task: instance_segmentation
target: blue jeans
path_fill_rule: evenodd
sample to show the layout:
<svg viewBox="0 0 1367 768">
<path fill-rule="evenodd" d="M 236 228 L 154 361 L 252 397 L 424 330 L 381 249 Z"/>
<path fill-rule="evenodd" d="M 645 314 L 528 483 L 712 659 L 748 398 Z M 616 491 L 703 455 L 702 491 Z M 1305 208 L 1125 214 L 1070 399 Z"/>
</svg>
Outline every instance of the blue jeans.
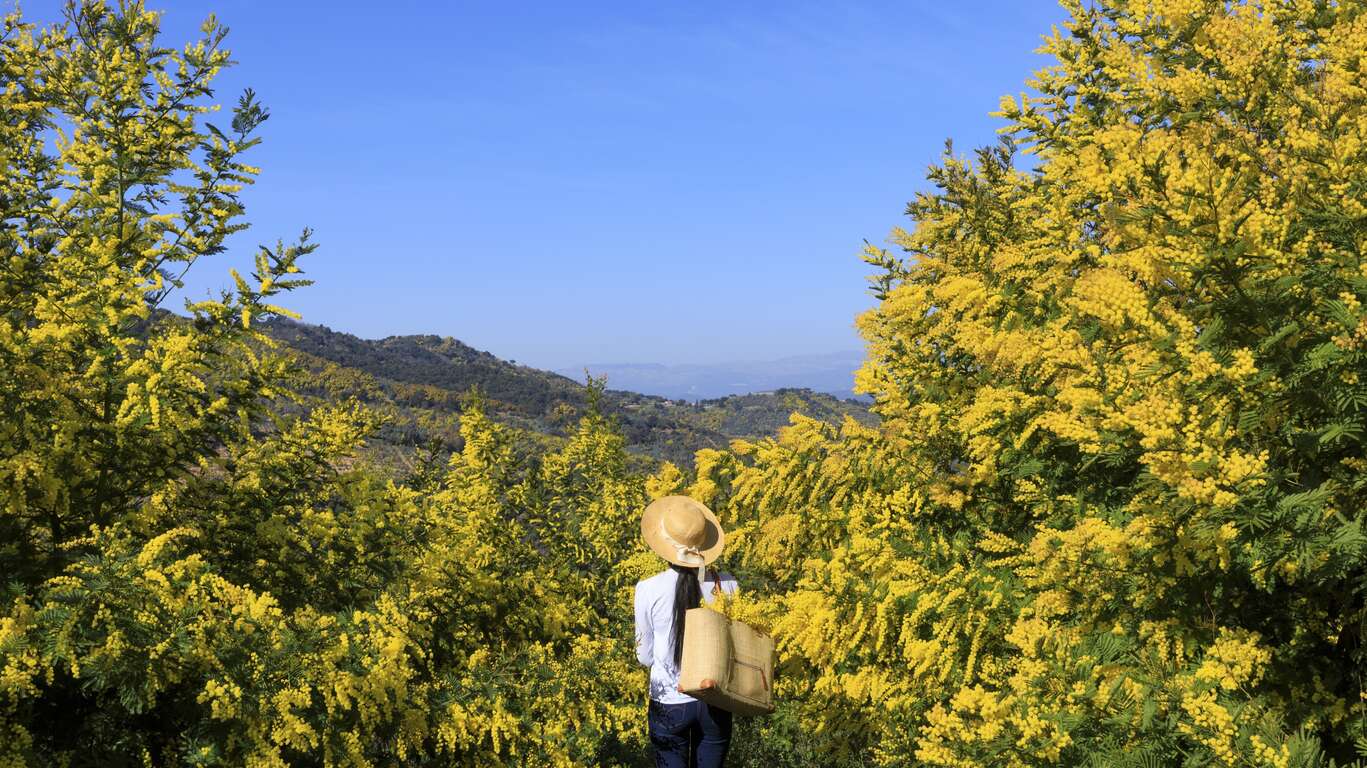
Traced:
<svg viewBox="0 0 1367 768">
<path fill-rule="evenodd" d="M 648 708 L 648 723 L 650 740 L 654 748 L 657 768 L 721 768 L 729 747 L 732 730 L 732 714 L 725 710 L 710 706 L 699 700 L 678 704 L 664 704 L 651 699 Z"/>
</svg>

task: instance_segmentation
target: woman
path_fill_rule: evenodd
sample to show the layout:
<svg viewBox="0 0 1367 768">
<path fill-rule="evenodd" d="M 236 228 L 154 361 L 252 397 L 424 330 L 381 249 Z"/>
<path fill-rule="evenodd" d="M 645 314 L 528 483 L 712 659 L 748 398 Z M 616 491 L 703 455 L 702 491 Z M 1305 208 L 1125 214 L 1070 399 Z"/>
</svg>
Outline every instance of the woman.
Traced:
<svg viewBox="0 0 1367 768">
<path fill-rule="evenodd" d="M 684 694 L 678 688 L 678 673 L 683 647 L 684 616 L 687 609 L 698 607 L 702 600 L 712 601 L 717 586 L 727 594 L 734 593 L 738 584 L 730 575 L 707 571 L 706 567 L 723 551 L 724 533 L 711 509 L 686 496 L 666 496 L 652 502 L 643 513 L 641 534 L 651 549 L 670 565 L 663 573 L 639 581 L 635 589 L 635 635 L 638 661 L 650 669 L 648 720 L 649 733 L 659 768 L 720 768 L 729 747 L 732 728 L 731 713 Z"/>
</svg>

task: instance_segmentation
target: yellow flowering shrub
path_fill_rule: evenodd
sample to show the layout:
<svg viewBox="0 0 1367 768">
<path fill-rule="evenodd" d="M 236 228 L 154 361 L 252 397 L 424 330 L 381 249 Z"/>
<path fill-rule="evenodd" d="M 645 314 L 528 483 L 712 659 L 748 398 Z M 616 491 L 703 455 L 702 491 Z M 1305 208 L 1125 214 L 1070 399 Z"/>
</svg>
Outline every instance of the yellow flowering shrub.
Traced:
<svg viewBox="0 0 1367 768">
<path fill-rule="evenodd" d="M 870 353 L 855 380 L 882 419 L 878 427 L 794 417 L 775 437 L 699 452 L 693 470 L 633 475 L 620 432 L 594 408 L 554 450 L 485 416 L 476 397 L 460 418 L 461 450 L 398 484 L 356 458 L 382 417 L 346 400 L 300 409 L 287 360 L 255 327 L 300 280 L 309 240 L 264 249 L 233 291 L 170 315 L 161 306 L 186 269 L 244 226 L 238 194 L 258 171 L 243 161 L 268 113 L 245 93 L 225 127 L 212 127 L 209 82 L 228 61 L 216 21 L 182 49 L 157 44 L 158 18 L 140 5 L 73 4 L 66 23 L 41 30 L 7 15 L 0 46 L 0 582 L 0 765 L 643 765 L 645 680 L 631 653 L 631 585 L 662 566 L 638 541 L 638 514 L 649 497 L 685 492 L 715 508 L 728 528 L 727 562 L 744 591 L 716 607 L 773 634 L 779 651 L 775 715 L 742 724 L 732 753 L 734 765 L 1343 766 L 1367 755 L 1365 504 L 1367 284 L 1367 5 L 1323 0 L 1067 0 L 1071 21 L 1042 47 L 1056 61 L 1000 107 L 1006 137 L 967 160 L 949 152 L 891 240 L 905 255 L 869 248 L 878 305 L 858 319 Z"/>
<path fill-rule="evenodd" d="M 645 479 L 629 472 L 623 436 L 595 409 L 554 452 L 486 418 L 476 399 L 461 417 L 462 447 L 445 466 L 399 486 L 357 458 L 381 417 L 349 401 L 304 404 L 291 390 L 290 358 L 256 330 L 259 319 L 285 313 L 274 297 L 302 285 L 297 261 L 314 248 L 307 240 L 260 251 L 252 275 L 236 275 L 236 289 L 172 315 L 161 306 L 189 267 L 243 227 L 239 194 L 258 172 L 243 160 L 267 114 L 249 91 L 221 126 L 211 116 L 210 81 L 228 62 L 222 27 L 210 18 L 200 40 L 178 49 L 157 42 L 159 17 L 136 2 L 72 4 L 63 23 L 41 30 L 10 13 L 0 39 L 0 497 L 0 765 L 530 765 L 642 765 L 646 678 L 632 654 L 630 584 L 659 564 L 643 557 L 635 520 L 646 500 Z"/>
<path fill-rule="evenodd" d="M 1367 755 L 1365 554 L 1367 390 L 1362 390 L 1367 184 L 1367 6 L 1351 1 L 1068 0 L 1069 23 L 1046 38 L 1042 50 L 1055 60 L 1030 82 L 1031 92 L 1001 102 L 1004 138 L 968 159 L 948 152 L 908 211 L 915 224 L 890 238 L 904 255 L 870 247 L 878 305 L 858 319 L 869 350 L 856 385 L 874 397 L 880 428 L 826 427 L 797 416 L 778 437 L 699 457 L 697 477 L 670 480 L 719 508 L 746 581 L 765 585 L 743 614 L 773 630 L 780 652 L 782 710 L 821 737 L 826 765 L 1345 765 Z"/>
</svg>

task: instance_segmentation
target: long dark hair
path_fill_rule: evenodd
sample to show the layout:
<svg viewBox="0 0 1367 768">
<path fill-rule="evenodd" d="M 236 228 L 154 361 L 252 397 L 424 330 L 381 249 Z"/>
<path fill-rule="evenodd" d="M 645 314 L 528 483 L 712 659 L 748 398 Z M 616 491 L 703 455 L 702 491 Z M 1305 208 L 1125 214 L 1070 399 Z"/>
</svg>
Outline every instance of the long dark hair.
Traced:
<svg viewBox="0 0 1367 768">
<path fill-rule="evenodd" d="M 672 615 L 672 640 L 673 656 L 675 667 L 680 666 L 682 655 L 685 618 L 686 611 L 700 606 L 702 598 L 701 585 L 698 578 L 698 568 L 670 564 L 670 568 L 677 573 Z"/>
</svg>

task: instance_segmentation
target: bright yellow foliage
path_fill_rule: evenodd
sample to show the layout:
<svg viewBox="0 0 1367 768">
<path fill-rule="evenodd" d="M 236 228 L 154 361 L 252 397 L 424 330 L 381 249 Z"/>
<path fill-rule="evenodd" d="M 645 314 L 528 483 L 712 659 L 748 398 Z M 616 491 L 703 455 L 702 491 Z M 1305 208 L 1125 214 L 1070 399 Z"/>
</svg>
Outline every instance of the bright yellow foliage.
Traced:
<svg viewBox="0 0 1367 768">
<path fill-rule="evenodd" d="M 0 576 L 0 764 L 296 765 L 642 765 L 645 683 L 630 651 L 632 584 L 662 566 L 638 541 L 638 514 L 650 496 L 685 492 L 717 509 L 728 531 L 727 563 L 743 590 L 718 608 L 773 633 L 779 647 L 778 713 L 738 729 L 735 765 L 1073 765 L 1306 766 L 1350 763 L 1367 744 L 1367 535 L 1367 382 L 1367 5 L 1349 1 L 1069 0 L 1070 24 L 1047 38 L 1032 93 L 1002 100 L 1005 140 L 968 160 L 949 153 L 891 241 L 907 256 L 869 249 L 879 305 L 858 319 L 870 353 L 856 380 L 883 421 L 834 426 L 796 414 L 776 437 L 700 452 L 688 473 L 668 464 L 648 479 L 630 473 L 621 434 L 595 409 L 550 453 L 470 406 L 447 470 L 396 485 L 355 458 L 379 418 L 348 401 L 303 410 L 292 401 L 287 367 L 255 323 L 283 311 L 271 297 L 293 288 L 309 242 L 263 250 L 235 291 L 172 316 L 159 307 L 184 270 L 243 225 L 237 193 L 257 172 L 241 160 L 267 114 L 246 94 L 226 130 L 206 127 L 208 82 L 227 62 L 216 22 L 183 50 L 156 46 L 157 17 L 134 2 L 116 13 L 95 2 L 74 7 L 67 25 L 38 31 L 10 15 L 0 38 Z"/>
<path fill-rule="evenodd" d="M 1306 765 L 1352 761 L 1367 742 L 1364 490 L 1367 391 L 1361 388 L 1367 225 L 1367 7 L 1359 2 L 1110 1 L 1065 3 L 1073 19 L 1042 46 L 1057 61 L 1029 83 L 1036 92 L 1001 102 L 1007 138 L 970 161 L 948 154 L 930 178 L 939 187 L 910 204 L 915 228 L 891 235 L 907 258 L 870 248 L 879 305 L 858 319 L 870 353 L 856 380 L 884 420 L 878 431 L 848 424 L 838 432 L 798 417 L 779 437 L 701 460 L 693 489 L 718 505 L 744 565 L 777 585 L 747 613 L 765 620 L 779 640 L 785 699 L 836 759 L 890 765 Z"/>
<path fill-rule="evenodd" d="M 287 364 L 255 326 L 261 318 L 288 312 L 268 302 L 299 285 L 297 260 L 314 248 L 307 242 L 260 251 L 253 275 L 236 275 L 236 291 L 173 315 L 160 307 L 185 270 L 243 227 L 237 194 L 258 172 L 242 160 L 267 113 L 246 93 L 222 130 L 207 123 L 209 82 L 228 61 L 220 25 L 206 21 L 203 40 L 175 50 L 156 43 L 159 18 L 134 1 L 114 10 L 94 1 L 70 8 L 66 24 L 39 31 L 11 13 L 0 36 L 0 404 L 0 765 L 600 765 L 640 763 L 646 681 L 629 648 L 630 584 L 658 563 L 626 557 L 640 549 L 633 523 L 645 502 L 644 479 L 629 474 L 622 439 L 596 411 L 552 454 L 543 455 L 472 407 L 462 416 L 462 450 L 427 485 L 397 486 L 356 460 L 356 450 L 379 425 L 375 415 L 347 401 L 300 410 L 290 392 Z"/>
</svg>

